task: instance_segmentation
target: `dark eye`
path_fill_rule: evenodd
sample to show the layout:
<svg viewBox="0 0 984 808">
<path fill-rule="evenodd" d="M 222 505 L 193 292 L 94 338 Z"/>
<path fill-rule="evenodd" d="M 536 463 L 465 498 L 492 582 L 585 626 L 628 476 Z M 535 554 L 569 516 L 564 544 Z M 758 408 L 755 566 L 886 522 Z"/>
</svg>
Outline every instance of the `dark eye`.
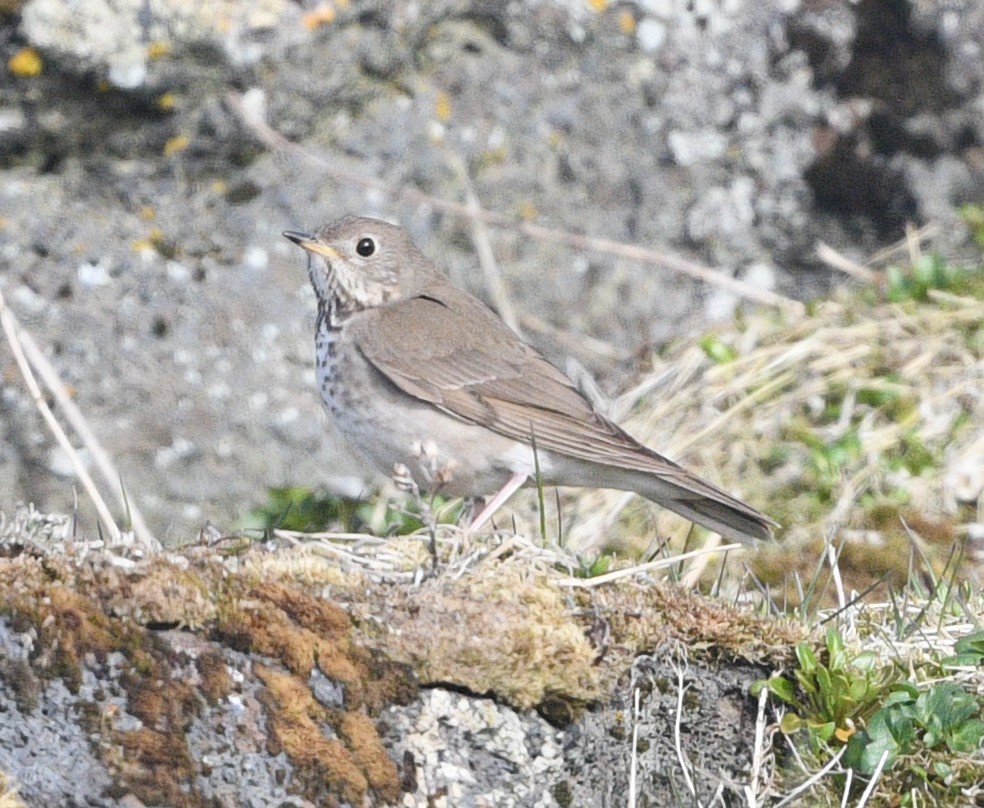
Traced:
<svg viewBox="0 0 984 808">
<path fill-rule="evenodd" d="M 356 246 L 356 251 L 358 255 L 364 258 L 367 258 L 373 255 L 376 250 L 376 245 L 374 239 L 367 237 L 363 237 L 358 242 Z"/>
</svg>

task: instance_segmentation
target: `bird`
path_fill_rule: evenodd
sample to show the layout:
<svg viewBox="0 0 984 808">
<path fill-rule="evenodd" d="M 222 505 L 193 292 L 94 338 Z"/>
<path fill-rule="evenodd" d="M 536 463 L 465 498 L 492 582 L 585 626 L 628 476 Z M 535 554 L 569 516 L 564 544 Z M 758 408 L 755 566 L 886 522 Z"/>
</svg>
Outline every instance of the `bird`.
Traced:
<svg viewBox="0 0 984 808">
<path fill-rule="evenodd" d="M 518 336 L 483 302 L 455 285 L 418 248 L 404 228 L 378 219 L 348 216 L 309 233 L 289 230 L 282 235 L 308 252 L 308 274 L 317 298 L 316 337 L 316 375 L 323 403 L 349 446 L 384 474 L 409 473 L 418 489 L 455 497 L 487 497 L 487 504 L 470 526 L 477 531 L 519 487 L 532 484 L 619 489 L 634 492 L 728 539 L 750 544 L 773 538 L 776 521 L 646 446 L 598 411 L 564 373 Z"/>
</svg>

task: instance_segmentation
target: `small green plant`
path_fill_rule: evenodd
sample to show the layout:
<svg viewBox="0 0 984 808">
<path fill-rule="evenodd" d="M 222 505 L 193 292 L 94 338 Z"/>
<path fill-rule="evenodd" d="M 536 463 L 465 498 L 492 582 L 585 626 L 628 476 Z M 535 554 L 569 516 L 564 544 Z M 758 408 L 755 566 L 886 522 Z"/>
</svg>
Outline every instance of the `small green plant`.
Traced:
<svg viewBox="0 0 984 808">
<path fill-rule="evenodd" d="M 345 532 L 368 532 L 389 535 L 405 535 L 415 532 L 425 525 L 419 502 L 411 498 L 401 508 L 387 507 L 381 523 L 376 508 L 372 502 L 348 499 L 316 492 L 306 487 L 296 486 L 270 488 L 268 502 L 250 512 L 249 526 L 265 530 L 280 529 L 305 532 L 333 529 Z M 448 500 L 435 496 L 428 504 L 436 523 L 454 523 L 460 514 L 461 500 Z"/>
<path fill-rule="evenodd" d="M 917 476 L 928 470 L 932 470 L 938 468 L 939 461 L 915 429 L 910 429 L 901 436 L 898 445 L 886 452 L 886 462 L 889 467 L 896 470 L 902 468 Z"/>
<path fill-rule="evenodd" d="M 268 488 L 268 499 L 266 503 L 252 510 L 249 519 L 249 524 L 265 530 L 280 529 L 295 531 L 311 531 L 324 530 L 331 526 L 337 526 L 344 531 L 356 531 L 362 522 L 359 512 L 362 505 L 357 501 L 318 493 L 309 488 L 298 486 Z"/>
<path fill-rule="evenodd" d="M 826 662 L 820 661 L 808 643 L 802 642 L 794 646 L 798 664 L 793 673 L 794 682 L 780 675 L 755 684 L 755 693 L 766 687 L 776 698 L 793 708 L 782 718 L 781 727 L 788 734 L 805 729 L 813 751 L 834 740 L 846 743 L 854 731 L 855 722 L 864 720 L 878 709 L 894 675 L 893 670 L 879 667 L 874 654 L 863 652 L 852 656 L 847 653 L 839 631 L 831 626 L 826 633 Z"/>
<path fill-rule="evenodd" d="M 700 347 L 711 361 L 717 364 L 725 364 L 734 361 L 738 355 L 735 349 L 720 339 L 718 336 L 712 334 L 704 337 L 700 340 Z"/>
<path fill-rule="evenodd" d="M 976 698 L 954 682 L 941 682 L 921 692 L 911 683 L 896 684 L 880 709 L 872 715 L 865 728 L 850 737 L 843 762 L 863 774 L 872 774 L 885 757 L 885 768 L 890 767 L 897 757 L 923 750 L 945 749 L 949 754 L 967 754 L 977 749 L 984 738 L 984 723 L 981 719 L 981 705 Z"/>
<path fill-rule="evenodd" d="M 984 631 L 979 631 L 962 638 L 955 643 L 954 650 L 954 655 L 947 657 L 942 660 L 943 667 L 984 667 Z"/>
<path fill-rule="evenodd" d="M 611 570 L 613 558 L 608 555 L 601 555 L 593 559 L 578 557 L 579 567 L 574 573 L 576 577 L 584 579 L 591 579 L 607 573 Z"/>
<path fill-rule="evenodd" d="M 912 300 L 923 301 L 928 299 L 928 290 L 933 289 L 950 289 L 958 273 L 957 268 L 943 260 L 940 256 L 927 254 L 918 257 L 914 264 L 907 270 L 894 265 L 887 268 L 888 299 L 893 302 Z"/>
<path fill-rule="evenodd" d="M 961 207 L 958 212 L 969 228 L 978 246 L 984 251 L 984 206 L 977 204 L 969 204 Z"/>
<path fill-rule="evenodd" d="M 791 437 L 805 445 L 809 451 L 807 457 L 808 467 L 812 474 L 811 486 L 820 502 L 829 502 L 834 491 L 838 490 L 842 481 L 843 469 L 861 456 L 861 442 L 856 428 L 850 428 L 834 440 L 825 440 L 807 426 L 796 431 Z"/>
</svg>

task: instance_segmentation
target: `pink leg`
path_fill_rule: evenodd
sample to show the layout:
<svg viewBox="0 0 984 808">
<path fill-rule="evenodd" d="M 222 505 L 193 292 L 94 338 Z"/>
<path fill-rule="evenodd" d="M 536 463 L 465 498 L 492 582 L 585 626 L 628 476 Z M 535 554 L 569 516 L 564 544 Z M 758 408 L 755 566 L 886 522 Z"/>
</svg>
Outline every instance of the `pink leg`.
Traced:
<svg viewBox="0 0 984 808">
<path fill-rule="evenodd" d="M 475 532 L 487 523 L 495 513 L 528 479 L 529 474 L 518 472 L 512 476 L 498 493 L 490 499 L 482 510 L 472 521 L 469 527 L 470 531 Z"/>
</svg>

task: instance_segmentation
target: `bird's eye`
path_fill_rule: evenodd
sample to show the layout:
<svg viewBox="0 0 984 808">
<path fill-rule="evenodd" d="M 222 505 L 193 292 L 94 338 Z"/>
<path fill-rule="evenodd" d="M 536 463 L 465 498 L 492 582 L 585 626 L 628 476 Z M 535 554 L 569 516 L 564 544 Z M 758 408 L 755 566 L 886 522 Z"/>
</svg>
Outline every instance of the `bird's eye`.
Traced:
<svg viewBox="0 0 984 808">
<path fill-rule="evenodd" d="M 376 250 L 376 243 L 372 238 L 366 237 L 362 237 L 358 242 L 356 246 L 356 251 L 358 255 L 364 258 L 368 258 L 374 254 Z"/>
</svg>

